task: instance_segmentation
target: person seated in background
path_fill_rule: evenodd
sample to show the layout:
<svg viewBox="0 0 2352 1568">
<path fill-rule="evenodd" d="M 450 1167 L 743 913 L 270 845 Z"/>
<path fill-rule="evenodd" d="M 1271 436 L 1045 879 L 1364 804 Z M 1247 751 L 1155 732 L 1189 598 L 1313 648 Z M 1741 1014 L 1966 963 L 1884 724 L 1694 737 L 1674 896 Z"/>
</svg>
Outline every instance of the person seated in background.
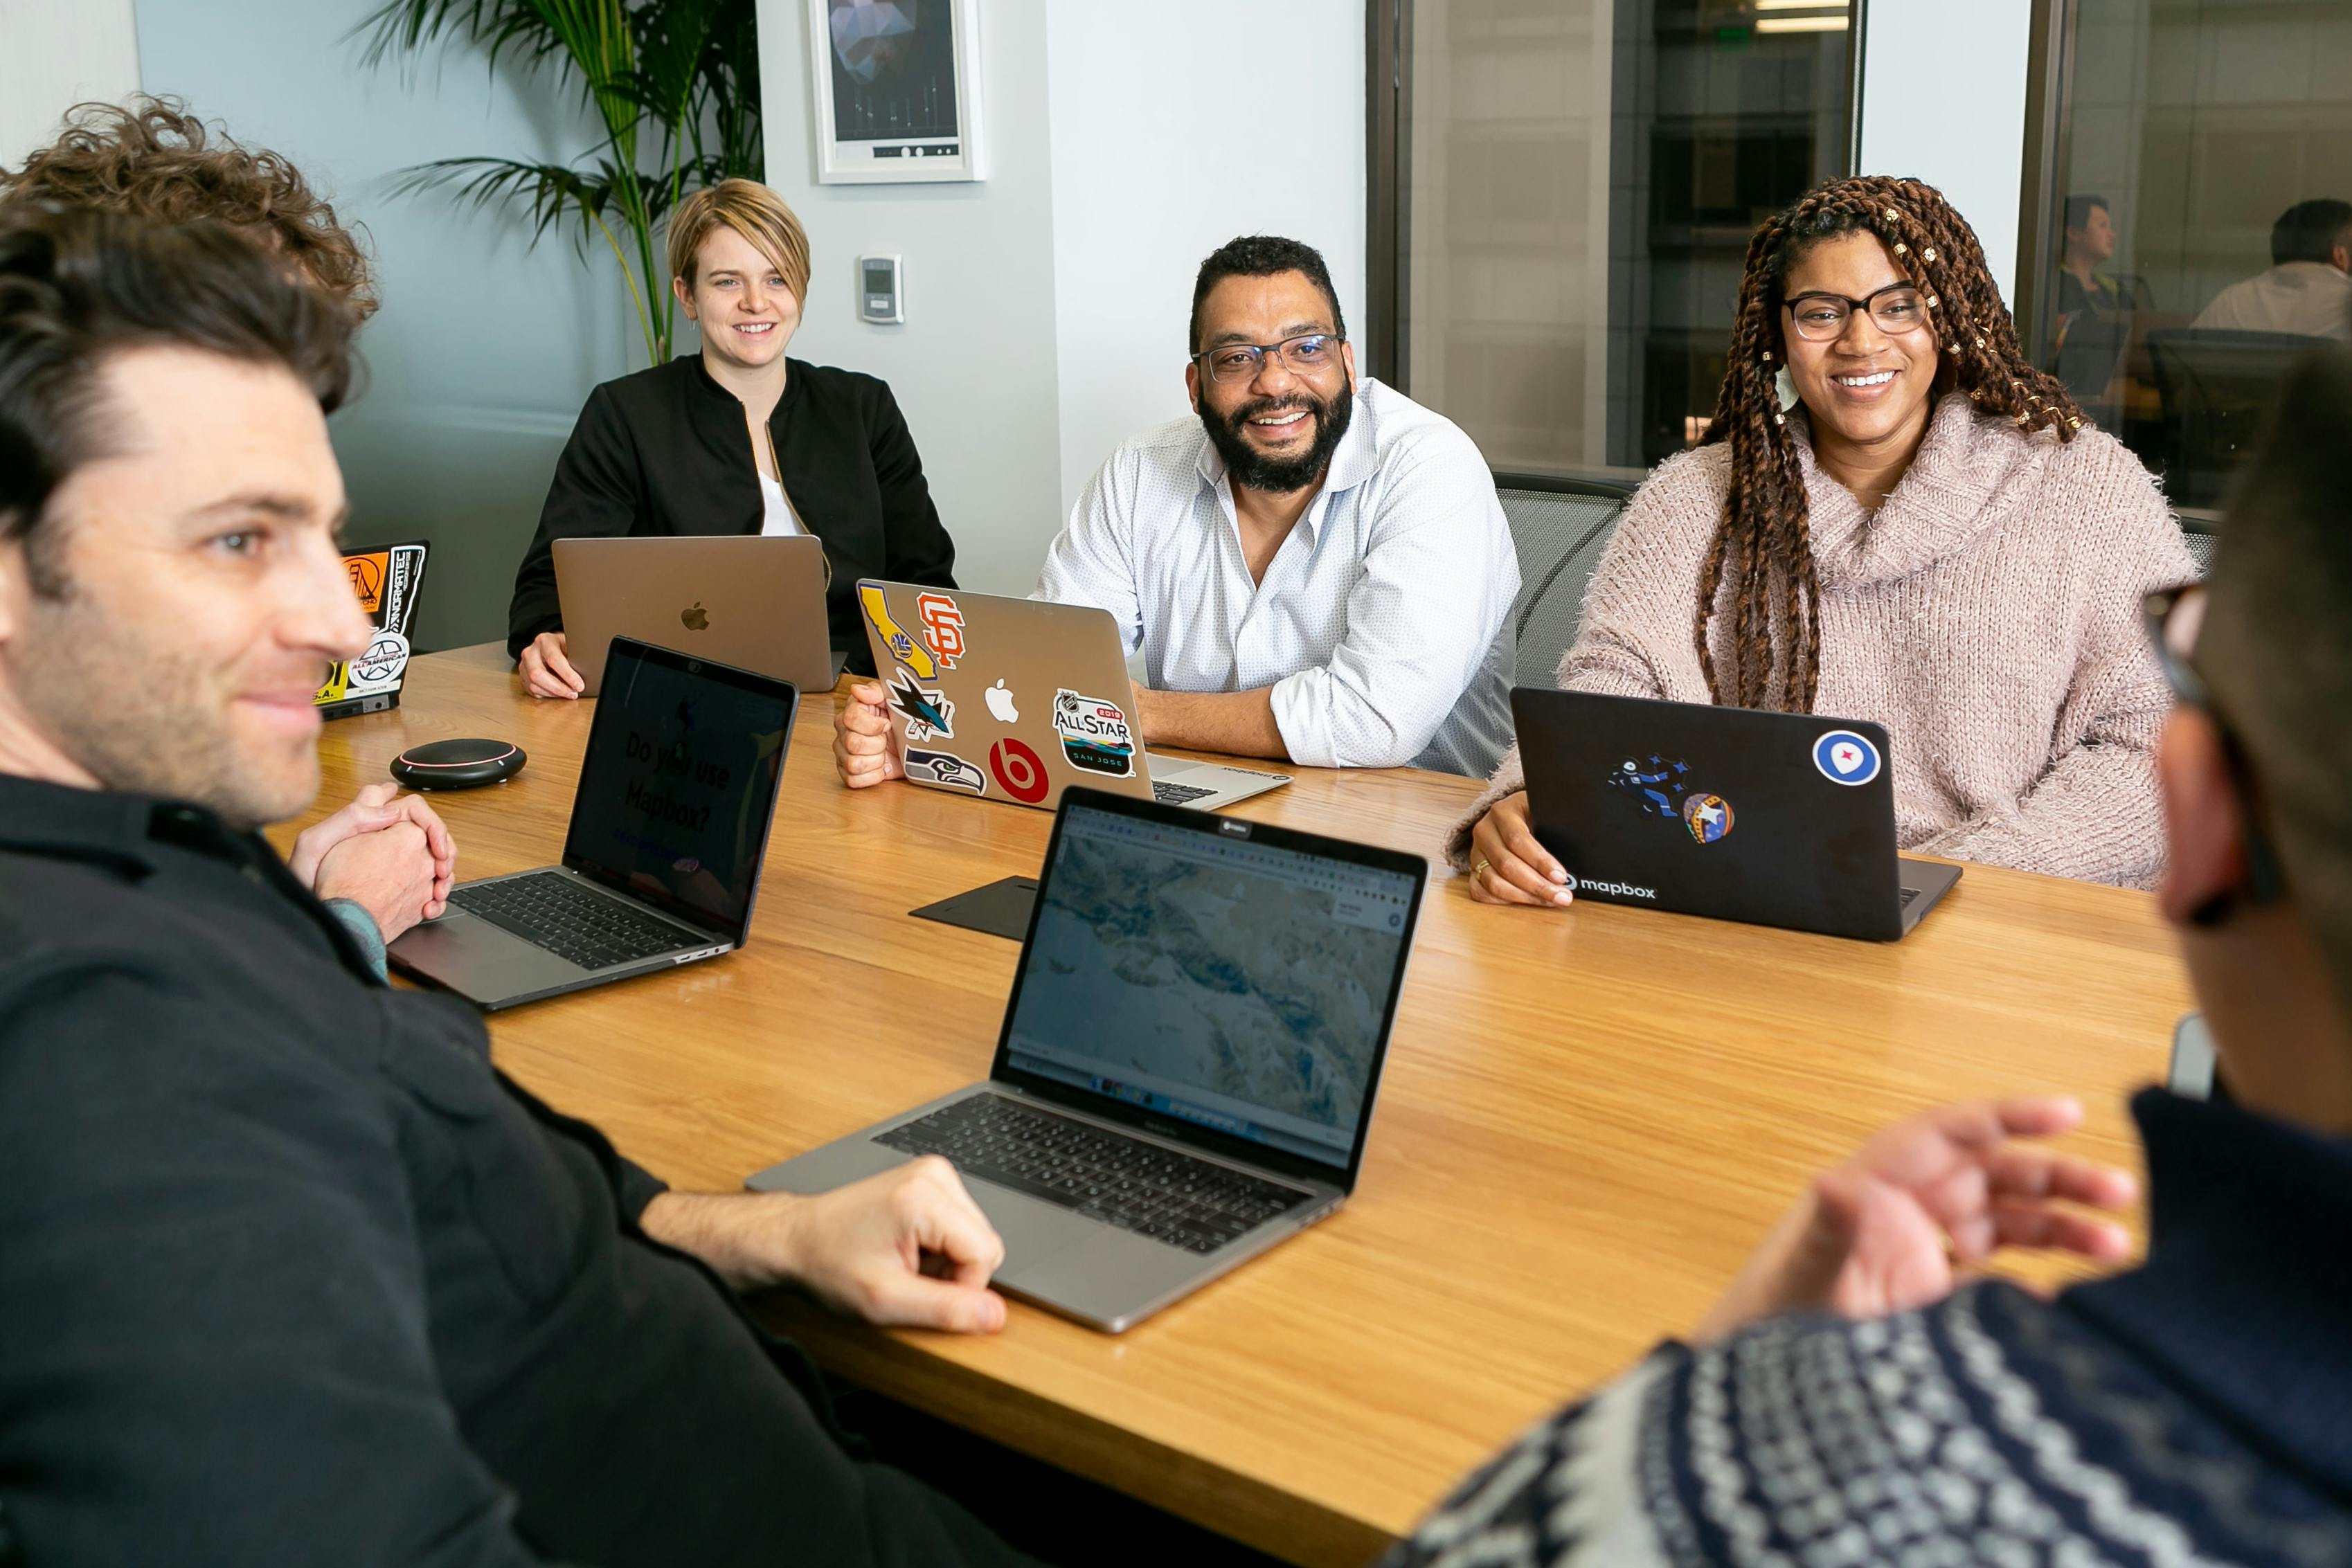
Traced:
<svg viewBox="0 0 2352 1568">
<path fill-rule="evenodd" d="M 2281 333 L 2352 340 L 2352 203 L 2321 198 L 2290 207 L 2273 226 L 2271 269 L 2222 289 L 2192 323 L 2195 329 Z"/>
<path fill-rule="evenodd" d="M 64 131 L 53 144 L 34 152 L 14 171 L 0 169 L 0 210 L 42 204 L 121 212 L 156 224 L 210 219 L 226 225 L 292 264 L 298 272 L 362 323 L 378 308 L 366 256 L 354 237 L 338 224 L 332 205 L 316 194 L 299 169 L 275 152 L 244 147 L 218 128 L 209 129 L 176 99 L 138 96 L 123 106 L 88 101 L 67 112 Z"/>
<path fill-rule="evenodd" d="M 2248 472 L 2209 587 L 2150 596 L 2182 702 L 2165 728 L 2160 762 L 2169 854 L 2160 904 L 2177 927 L 2227 1095 L 2209 1103 L 2149 1088 L 2133 1099 L 2151 1181 L 2149 1253 L 2141 1267 L 2046 1298 L 2001 1281 L 1954 1280 L 1998 1247 L 2055 1247 L 2110 1260 L 2125 1243 L 2095 1213 L 2130 1200 L 2127 1177 L 2011 1143 L 2073 1124 L 2072 1105 L 2029 1100 L 1945 1109 L 1895 1125 L 1818 1179 L 1773 1230 L 1687 1345 L 1668 1343 L 1620 1381 L 1529 1432 L 1430 1515 L 1391 1566 L 1801 1563 L 2352 1563 L 2352 1361 L 2343 1347 L 2352 1267 L 2340 1242 L 2352 1220 L 2352 352 L 2330 349 L 2290 378 L 2280 426 Z"/>
<path fill-rule="evenodd" d="M 537 533 L 520 567 L 509 613 L 509 648 L 532 696 L 574 698 L 584 685 L 568 659 L 551 547 L 558 538 L 812 534 L 823 543 L 830 572 L 825 606 L 833 647 L 849 652 L 852 668 L 869 669 L 854 587 L 860 577 L 881 577 L 952 589 L 953 545 L 934 507 L 913 439 L 887 383 L 868 375 L 786 358 L 786 349 L 800 322 L 811 268 L 808 241 L 799 219 L 772 190 L 751 181 L 730 178 L 682 200 L 667 225 L 667 259 L 678 304 L 699 329 L 700 350 L 596 387 L 559 460 Z"/>
<path fill-rule="evenodd" d="M 2181 532 L 2143 466 L 2119 442 L 2084 423 L 2062 383 L 2027 362 L 1973 232 L 1937 191 L 1916 181 L 1859 176 L 1828 182 L 1764 225 L 1749 247 L 1726 378 L 1705 445 L 1663 463 L 1631 500 L 1591 583 L 1580 631 L 1558 673 L 1569 690 L 1872 719 L 1893 737 L 1898 842 L 1906 851 L 2128 885 L 2151 885 L 2163 861 L 2152 753 L 2165 707 L 2162 677 L 2137 630 L 2140 594 L 2193 573 Z M 1516 751 L 1445 844 L 1480 901 L 1566 905 L 1570 871 L 1536 840 Z"/>
<path fill-rule="evenodd" d="M 1146 676 L 1135 690 L 1139 730 L 1145 744 L 1277 758 L 1319 767 L 1420 767 L 1484 774 L 1508 742 L 1513 650 L 1508 618 L 1519 584 L 1516 555 L 1489 469 L 1475 444 L 1455 424 L 1357 371 L 1334 287 L 1320 253 L 1296 240 L 1260 235 L 1235 238 L 1203 260 L 1195 282 L 1185 383 L 1194 413 L 1131 438 L 1098 469 L 1050 549 L 1034 598 L 1109 610 L 1131 657 L 1140 651 Z M 903 776 L 903 762 L 879 685 L 856 685 L 836 716 L 836 762 L 853 789 Z"/>
<path fill-rule="evenodd" d="M 2108 392 L 2124 365 L 2135 312 L 2152 307 L 2145 284 L 2137 277 L 2118 277 L 2102 270 L 2114 256 L 2116 242 L 2110 209 L 2104 196 L 2071 196 L 2065 204 L 2063 256 L 2057 283 L 2050 366 L 2087 415 L 2111 423 L 2115 405 Z"/>
<path fill-rule="evenodd" d="M 0 223 L 0 1507 L 27 1563 L 996 1563 L 1013 1556 L 954 1504 L 846 1450 L 812 1365 L 750 1323 L 730 1290 L 789 1281 L 877 1321 L 984 1331 L 1002 1324 L 1003 1302 L 984 1287 L 1003 1249 L 948 1165 L 934 1159 L 818 1197 L 675 1193 L 495 1071 L 479 1017 L 440 998 L 387 988 L 318 895 L 342 888 L 396 924 L 441 891 L 413 823 L 347 840 L 322 854 L 307 887 L 255 831 L 306 810 L 320 780 L 313 687 L 329 662 L 361 652 L 369 633 L 333 536 L 346 506 L 325 423 L 350 380 L 349 317 L 221 225 L 151 227 L 117 214 L 65 209 Z"/>
</svg>

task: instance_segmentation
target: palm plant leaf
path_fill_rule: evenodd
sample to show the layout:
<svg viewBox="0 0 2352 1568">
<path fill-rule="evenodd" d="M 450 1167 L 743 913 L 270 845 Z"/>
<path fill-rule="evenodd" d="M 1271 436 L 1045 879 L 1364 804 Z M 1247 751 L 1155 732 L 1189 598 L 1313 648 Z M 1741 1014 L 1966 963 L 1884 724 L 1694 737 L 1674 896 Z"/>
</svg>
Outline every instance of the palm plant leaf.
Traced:
<svg viewBox="0 0 2352 1568">
<path fill-rule="evenodd" d="M 371 65 L 445 41 L 460 39 L 484 48 L 491 67 L 509 52 L 531 67 L 552 63 L 595 111 L 604 134 L 604 152 L 593 161 L 561 165 L 488 156 L 443 160 L 407 170 L 394 188 L 397 195 L 446 189 L 465 206 L 517 208 L 530 218 L 532 244 L 570 219 L 578 221 L 575 245 L 583 250 L 601 236 L 621 264 L 652 357 L 667 360 L 671 312 L 654 235 L 687 189 L 733 175 L 760 176 L 761 167 L 755 0 L 385 0 L 352 31 L 367 38 L 363 59 Z"/>
</svg>

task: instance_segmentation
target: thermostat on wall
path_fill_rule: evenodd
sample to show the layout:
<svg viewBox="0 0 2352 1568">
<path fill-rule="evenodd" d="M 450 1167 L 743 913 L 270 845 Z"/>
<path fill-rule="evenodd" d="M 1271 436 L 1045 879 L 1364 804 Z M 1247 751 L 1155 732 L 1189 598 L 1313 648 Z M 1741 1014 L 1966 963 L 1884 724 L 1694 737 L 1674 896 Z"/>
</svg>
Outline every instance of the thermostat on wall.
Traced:
<svg viewBox="0 0 2352 1568">
<path fill-rule="evenodd" d="M 864 321 L 880 324 L 898 324 L 905 321 L 900 255 L 864 256 L 857 259 L 859 287 L 859 315 Z"/>
</svg>

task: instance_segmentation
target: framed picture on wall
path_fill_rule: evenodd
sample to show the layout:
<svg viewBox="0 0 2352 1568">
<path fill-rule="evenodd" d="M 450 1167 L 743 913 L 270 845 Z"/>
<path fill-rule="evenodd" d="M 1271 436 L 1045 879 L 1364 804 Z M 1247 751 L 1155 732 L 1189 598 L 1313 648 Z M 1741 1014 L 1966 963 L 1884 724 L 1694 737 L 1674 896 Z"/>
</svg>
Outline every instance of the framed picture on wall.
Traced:
<svg viewBox="0 0 2352 1568">
<path fill-rule="evenodd" d="M 811 28 L 813 91 L 819 183 L 911 183 L 977 181 L 983 178 L 979 0 L 806 0 Z"/>
</svg>

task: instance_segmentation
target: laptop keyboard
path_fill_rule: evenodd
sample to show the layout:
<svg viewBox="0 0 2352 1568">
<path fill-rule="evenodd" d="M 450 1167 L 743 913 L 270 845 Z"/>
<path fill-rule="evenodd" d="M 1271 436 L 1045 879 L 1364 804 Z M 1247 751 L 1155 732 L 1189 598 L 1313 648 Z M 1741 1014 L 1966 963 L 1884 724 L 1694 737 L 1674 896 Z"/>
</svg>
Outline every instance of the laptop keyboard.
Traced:
<svg viewBox="0 0 2352 1568">
<path fill-rule="evenodd" d="M 650 957 L 692 945 L 693 936 L 681 928 L 641 914 L 619 899 L 593 891 L 553 872 L 538 872 L 500 881 L 453 889 L 449 904 L 487 920 L 589 970 Z"/>
<path fill-rule="evenodd" d="M 1309 1201 L 1309 1194 L 1056 1115 L 992 1093 L 977 1093 L 877 1136 L 875 1141 L 912 1155 L 942 1155 L 962 1173 L 1075 1210 L 1081 1216 L 1195 1253 L 1210 1253 L 1266 1221 Z"/>
<path fill-rule="evenodd" d="M 1921 890 L 1908 886 L 1903 886 L 1898 889 L 1900 907 L 1906 908 L 1918 897 Z"/>
<path fill-rule="evenodd" d="M 1181 805 L 1217 793 L 1213 789 L 1154 780 L 1152 785 L 1153 796 L 1156 802 L 1168 805 Z"/>
</svg>

